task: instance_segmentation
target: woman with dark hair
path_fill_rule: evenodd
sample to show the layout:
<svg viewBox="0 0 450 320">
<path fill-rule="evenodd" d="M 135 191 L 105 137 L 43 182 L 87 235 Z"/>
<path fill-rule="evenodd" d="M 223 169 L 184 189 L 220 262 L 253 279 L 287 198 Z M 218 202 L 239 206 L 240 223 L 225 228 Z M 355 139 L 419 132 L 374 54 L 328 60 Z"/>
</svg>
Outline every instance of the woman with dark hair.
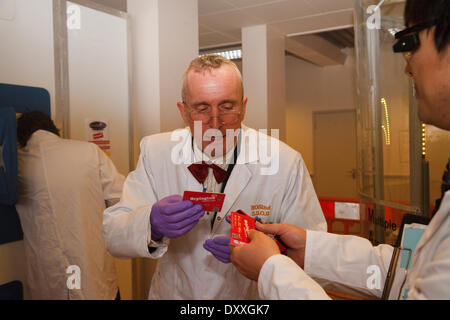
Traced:
<svg viewBox="0 0 450 320">
<path fill-rule="evenodd" d="M 18 154 L 19 197 L 16 207 L 23 229 L 26 260 L 25 266 L 28 289 L 32 299 L 60 300 L 67 299 L 115 299 L 119 293 L 114 259 L 106 250 L 102 236 L 103 212 L 107 205 L 112 205 L 120 199 L 124 177 L 118 173 L 112 162 L 96 145 L 86 142 L 63 139 L 59 137 L 59 131 L 49 116 L 39 111 L 30 111 L 23 114 L 18 120 L 17 133 L 20 146 Z"/>
</svg>

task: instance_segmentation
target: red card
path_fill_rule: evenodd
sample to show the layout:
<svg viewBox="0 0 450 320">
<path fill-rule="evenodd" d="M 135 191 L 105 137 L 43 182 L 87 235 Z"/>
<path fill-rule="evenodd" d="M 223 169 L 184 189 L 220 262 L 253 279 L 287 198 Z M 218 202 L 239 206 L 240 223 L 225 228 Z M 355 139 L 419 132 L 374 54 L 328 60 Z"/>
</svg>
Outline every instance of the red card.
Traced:
<svg viewBox="0 0 450 320">
<path fill-rule="evenodd" d="M 249 242 L 248 237 L 248 232 L 253 229 L 255 229 L 255 219 L 251 217 L 240 209 L 238 212 L 231 212 L 230 219 L 231 228 L 230 235 L 230 244 L 236 246 L 241 246 Z M 269 234 L 267 235 L 273 239 L 274 239 L 281 253 L 286 252 L 287 248 L 278 236 L 274 236 Z"/>
<path fill-rule="evenodd" d="M 204 210 L 208 212 L 221 212 L 222 208 L 225 198 L 225 194 L 221 193 L 211 193 L 201 192 L 185 191 L 183 196 L 183 200 L 190 200 L 195 204 L 199 204 L 203 206 Z"/>
<path fill-rule="evenodd" d="M 249 216 L 241 214 L 237 212 L 231 212 L 230 221 L 231 221 L 230 240 L 230 244 L 236 246 L 241 246 L 248 243 L 248 232 L 253 229 L 255 229 L 255 220 Z"/>
</svg>

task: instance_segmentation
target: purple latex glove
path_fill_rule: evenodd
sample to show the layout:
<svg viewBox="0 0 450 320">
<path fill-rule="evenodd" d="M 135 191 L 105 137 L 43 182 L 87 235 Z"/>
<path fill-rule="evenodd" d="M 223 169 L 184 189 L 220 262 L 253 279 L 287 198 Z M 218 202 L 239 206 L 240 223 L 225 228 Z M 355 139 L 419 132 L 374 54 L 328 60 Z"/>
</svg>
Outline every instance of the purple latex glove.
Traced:
<svg viewBox="0 0 450 320">
<path fill-rule="evenodd" d="M 213 239 L 207 240 L 205 242 L 203 246 L 207 251 L 211 252 L 214 256 L 216 258 L 220 261 L 227 264 L 231 262 L 230 257 L 231 252 L 229 246 L 230 242 L 230 238 L 228 237 L 222 236 L 224 237 L 217 237 Z"/>
<path fill-rule="evenodd" d="M 173 195 L 165 198 L 155 203 L 152 208 L 150 216 L 151 230 L 153 240 L 158 240 L 164 237 L 171 238 L 171 239 L 179 237 L 187 233 L 195 226 L 205 213 L 201 205 L 195 205 L 190 201 L 183 201 L 181 196 L 177 195 Z"/>
</svg>

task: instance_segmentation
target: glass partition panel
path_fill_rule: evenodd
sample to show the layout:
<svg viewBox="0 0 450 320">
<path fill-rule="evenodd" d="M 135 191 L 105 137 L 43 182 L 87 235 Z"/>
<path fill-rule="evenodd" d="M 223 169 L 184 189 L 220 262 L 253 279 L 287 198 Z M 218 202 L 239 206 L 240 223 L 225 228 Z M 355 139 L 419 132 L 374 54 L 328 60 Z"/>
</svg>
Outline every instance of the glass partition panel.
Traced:
<svg viewBox="0 0 450 320">
<path fill-rule="evenodd" d="M 356 18 L 355 29 L 356 35 L 358 112 L 359 186 L 361 202 L 362 234 L 375 243 L 395 243 L 403 215 L 408 212 L 419 214 L 424 214 L 424 201 L 423 182 L 427 172 L 421 152 L 422 136 L 422 125 L 418 120 L 411 82 L 404 73 L 405 61 L 402 55 L 393 53 L 392 48 L 395 42 L 395 33 L 404 28 L 403 15 L 404 1 L 357 0 L 356 5 Z"/>
</svg>

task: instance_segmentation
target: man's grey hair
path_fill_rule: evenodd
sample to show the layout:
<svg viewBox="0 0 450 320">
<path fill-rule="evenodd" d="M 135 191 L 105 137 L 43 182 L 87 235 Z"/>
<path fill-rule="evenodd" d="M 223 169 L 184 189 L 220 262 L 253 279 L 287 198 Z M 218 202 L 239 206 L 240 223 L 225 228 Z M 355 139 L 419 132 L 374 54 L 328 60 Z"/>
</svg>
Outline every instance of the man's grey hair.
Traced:
<svg viewBox="0 0 450 320">
<path fill-rule="evenodd" d="M 241 83 L 242 95 L 242 100 L 244 97 L 244 91 L 243 84 L 242 75 L 239 69 L 233 61 L 227 59 L 220 55 L 216 54 L 211 54 L 209 55 L 201 56 L 191 61 L 190 65 L 188 67 L 185 71 L 183 77 L 182 96 L 182 100 L 184 104 L 186 100 L 186 87 L 187 77 L 188 73 L 192 71 L 197 72 L 203 72 L 221 68 L 224 65 L 228 65 L 232 67 L 236 72 L 239 78 Z"/>
</svg>

